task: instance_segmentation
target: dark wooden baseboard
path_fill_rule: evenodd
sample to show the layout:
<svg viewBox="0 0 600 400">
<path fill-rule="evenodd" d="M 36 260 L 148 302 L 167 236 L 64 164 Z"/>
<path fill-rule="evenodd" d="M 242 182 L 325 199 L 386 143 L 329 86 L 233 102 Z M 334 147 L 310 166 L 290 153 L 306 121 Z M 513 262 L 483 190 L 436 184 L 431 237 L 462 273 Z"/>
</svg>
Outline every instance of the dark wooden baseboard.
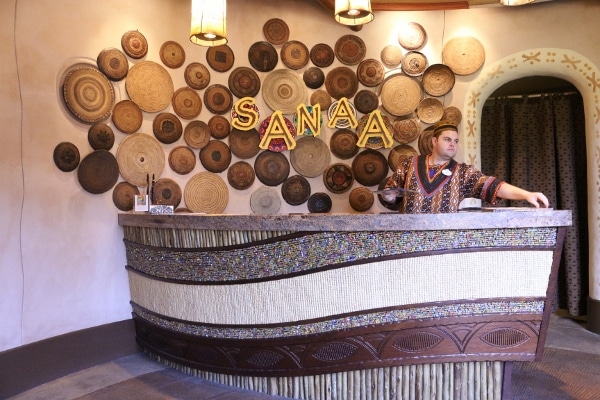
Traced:
<svg viewBox="0 0 600 400">
<path fill-rule="evenodd" d="M 142 352 L 135 340 L 135 331 L 133 320 L 124 320 L 62 335 L 26 345 L 0 353 L 0 400 L 16 395 L 32 388 L 75 372 L 130 355 Z"/>
<path fill-rule="evenodd" d="M 593 333 L 600 334 L 600 301 L 588 297 L 587 306 L 587 329 Z"/>
</svg>

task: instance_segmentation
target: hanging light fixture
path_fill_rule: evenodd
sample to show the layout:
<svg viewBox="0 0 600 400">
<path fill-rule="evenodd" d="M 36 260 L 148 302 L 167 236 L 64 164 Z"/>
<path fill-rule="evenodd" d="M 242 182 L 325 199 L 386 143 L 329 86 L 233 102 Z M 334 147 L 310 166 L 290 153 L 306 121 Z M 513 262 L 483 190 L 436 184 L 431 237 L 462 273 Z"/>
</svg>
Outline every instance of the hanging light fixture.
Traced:
<svg viewBox="0 0 600 400">
<path fill-rule="evenodd" d="M 341 24 L 353 26 L 362 25 L 372 21 L 374 17 L 371 8 L 370 0 L 335 0 L 335 20 Z"/>
<path fill-rule="evenodd" d="M 499 3 L 504 6 L 518 6 L 526 4 L 532 3 L 536 0 L 499 0 Z"/>
<path fill-rule="evenodd" d="M 194 43 L 203 46 L 213 46 L 222 45 L 227 43 L 226 32 L 226 0 L 192 0 L 190 40 Z"/>
</svg>

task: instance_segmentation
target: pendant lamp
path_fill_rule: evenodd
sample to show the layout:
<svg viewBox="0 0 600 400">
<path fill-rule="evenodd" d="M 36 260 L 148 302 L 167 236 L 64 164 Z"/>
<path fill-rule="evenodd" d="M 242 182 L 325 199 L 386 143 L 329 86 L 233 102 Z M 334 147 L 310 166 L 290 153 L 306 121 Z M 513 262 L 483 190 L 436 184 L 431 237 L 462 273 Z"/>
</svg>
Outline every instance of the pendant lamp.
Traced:
<svg viewBox="0 0 600 400">
<path fill-rule="evenodd" d="M 518 6 L 526 4 L 532 3 L 536 0 L 499 0 L 499 3 L 504 6 Z"/>
<path fill-rule="evenodd" d="M 374 17 L 371 8 L 370 0 L 335 0 L 335 20 L 342 24 L 352 26 L 362 25 L 372 21 Z"/>
<path fill-rule="evenodd" d="M 226 30 L 226 0 L 192 0 L 190 39 L 192 43 L 203 46 L 215 46 L 222 45 L 227 43 Z"/>
</svg>

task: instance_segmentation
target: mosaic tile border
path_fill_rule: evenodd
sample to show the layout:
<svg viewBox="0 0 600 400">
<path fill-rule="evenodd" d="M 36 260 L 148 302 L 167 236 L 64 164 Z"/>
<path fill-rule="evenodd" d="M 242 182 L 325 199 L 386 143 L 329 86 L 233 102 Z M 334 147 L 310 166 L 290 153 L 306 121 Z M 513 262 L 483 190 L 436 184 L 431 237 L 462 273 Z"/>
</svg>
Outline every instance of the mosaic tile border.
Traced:
<svg viewBox="0 0 600 400">
<path fill-rule="evenodd" d="M 185 282 L 225 282 L 255 280 L 305 272 L 332 266 L 365 263 L 380 259 L 436 251 L 477 248 L 475 249 L 522 248 L 546 249 L 555 247 L 557 236 L 557 228 L 521 228 L 517 229 L 426 231 L 370 232 L 323 232 L 298 236 L 286 236 L 256 243 L 213 249 L 170 249 L 140 244 L 125 240 L 128 267 L 153 277 Z"/>
<path fill-rule="evenodd" d="M 503 314 L 542 315 L 544 308 L 544 300 L 510 300 L 506 301 L 495 301 L 472 303 L 457 303 L 441 305 L 427 305 L 415 307 L 381 311 L 305 323 L 296 323 L 285 326 L 248 327 L 216 326 L 172 319 L 152 312 L 132 302 L 133 313 L 144 320 L 154 325 L 173 331 L 200 337 L 224 339 L 266 339 L 296 337 L 363 327 L 384 325 L 412 320 L 429 320 L 452 317 L 496 315 Z"/>
</svg>

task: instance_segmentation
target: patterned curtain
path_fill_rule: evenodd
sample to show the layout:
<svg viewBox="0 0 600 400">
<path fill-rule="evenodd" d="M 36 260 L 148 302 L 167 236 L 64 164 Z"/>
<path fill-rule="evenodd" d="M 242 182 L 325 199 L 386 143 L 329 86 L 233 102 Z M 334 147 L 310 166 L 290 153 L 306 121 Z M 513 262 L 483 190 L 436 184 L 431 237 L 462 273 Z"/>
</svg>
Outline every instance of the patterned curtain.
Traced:
<svg viewBox="0 0 600 400">
<path fill-rule="evenodd" d="M 489 100 L 484 107 L 482 115 L 481 149 L 482 171 L 487 174 L 496 176 L 510 183 L 528 190 L 543 192 L 549 199 L 552 209 L 572 210 L 573 226 L 567 229 L 558 284 L 559 288 L 554 308 L 567 309 L 572 316 L 584 315 L 588 293 L 589 272 L 588 265 L 589 257 L 587 203 L 587 178 L 584 111 L 581 95 L 576 94 L 546 94 L 539 96 L 500 98 Z M 497 206 L 523 207 L 527 202 L 502 200 Z"/>
</svg>

